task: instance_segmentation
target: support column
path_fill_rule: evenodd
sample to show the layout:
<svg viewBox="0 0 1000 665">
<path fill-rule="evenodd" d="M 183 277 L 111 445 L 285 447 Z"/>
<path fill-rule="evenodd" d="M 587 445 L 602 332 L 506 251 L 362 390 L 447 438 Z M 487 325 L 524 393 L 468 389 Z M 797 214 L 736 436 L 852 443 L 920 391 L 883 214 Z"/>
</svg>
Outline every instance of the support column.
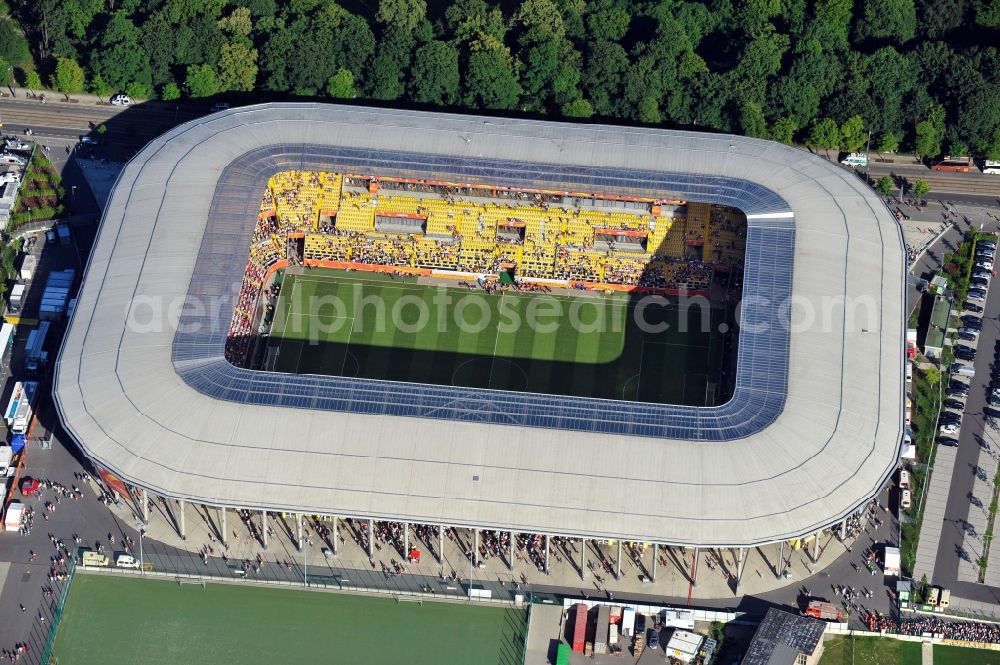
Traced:
<svg viewBox="0 0 1000 665">
<path fill-rule="evenodd" d="M 332 537 L 331 541 L 333 554 L 335 555 L 338 553 L 339 545 L 338 517 L 333 515 L 332 520 Z"/>
<path fill-rule="evenodd" d="M 546 534 L 544 537 L 545 539 L 545 560 L 544 565 L 545 569 L 544 571 L 547 576 L 550 570 L 549 563 L 550 541 L 550 536 Z"/>
<path fill-rule="evenodd" d="M 580 570 L 581 580 L 585 579 L 586 571 L 586 539 L 582 537 L 581 542 L 581 561 Z"/>
<path fill-rule="evenodd" d="M 509 564 L 509 571 L 513 573 L 514 565 L 514 556 L 515 538 L 515 534 L 512 530 L 509 534 L 508 560 Z"/>
<path fill-rule="evenodd" d="M 658 562 L 658 545 L 654 543 L 653 546 L 652 558 L 651 579 L 652 582 L 655 582 L 656 578 L 656 573 Z"/>
<path fill-rule="evenodd" d="M 472 562 L 474 566 L 478 566 L 478 556 L 479 534 L 479 529 L 473 529 L 473 537 L 472 558 Z"/>
<path fill-rule="evenodd" d="M 183 500 L 179 500 L 179 512 L 178 521 L 179 531 L 179 535 L 182 540 L 186 540 L 186 533 L 185 514 L 186 502 Z"/>
<path fill-rule="evenodd" d="M 407 522 L 403 522 L 403 527 L 404 537 L 403 548 L 404 550 L 403 555 L 404 559 L 408 560 L 409 556 L 409 525 Z"/>
<path fill-rule="evenodd" d="M 622 541 L 618 540 L 617 562 L 616 569 L 616 573 L 615 577 L 618 581 L 621 577 L 621 571 L 622 549 Z"/>
<path fill-rule="evenodd" d="M 261 514 L 262 519 L 261 526 L 261 536 L 263 548 L 266 550 L 268 546 L 268 532 L 267 511 L 262 509 Z"/>
<path fill-rule="evenodd" d="M 371 518 L 368 521 L 368 534 L 369 538 L 368 549 L 369 558 L 373 560 L 374 554 L 374 541 L 375 537 L 374 530 L 374 522 Z"/>
<path fill-rule="evenodd" d="M 746 551 L 744 548 L 738 548 L 738 557 L 736 575 L 736 592 L 738 596 L 746 555 L 745 557 Z"/>
<path fill-rule="evenodd" d="M 693 586 L 697 587 L 698 581 L 698 570 L 700 562 L 700 548 L 696 547 L 695 546 L 694 551 L 693 559 L 694 558 L 692 569 L 692 582 Z"/>
<path fill-rule="evenodd" d="M 303 539 L 303 522 L 301 512 L 296 515 L 297 539 L 297 547 L 299 551 L 302 551 L 304 546 Z"/>
<path fill-rule="evenodd" d="M 147 491 L 144 488 L 141 495 L 142 499 L 142 518 L 145 525 L 149 525 L 149 500 Z"/>
<path fill-rule="evenodd" d="M 840 536 L 842 541 L 846 541 L 846 516 L 842 521 L 840 527 Z"/>
<path fill-rule="evenodd" d="M 812 559 L 814 564 L 818 563 L 819 551 L 819 543 L 820 533 L 821 532 L 817 531 L 814 538 L 813 549 L 813 555 Z"/>
<path fill-rule="evenodd" d="M 224 506 L 219 509 L 220 511 L 221 537 L 221 541 L 224 548 L 228 548 L 228 534 L 226 516 L 228 510 Z"/>
<path fill-rule="evenodd" d="M 780 578 L 784 573 L 785 560 L 784 559 L 784 553 L 785 541 L 781 541 L 780 545 L 779 554 L 779 558 L 777 568 L 777 577 Z"/>
<path fill-rule="evenodd" d="M 438 527 L 439 537 L 439 543 L 438 558 L 439 562 L 443 567 L 444 561 L 444 555 L 443 551 L 444 547 L 444 532 L 446 527 L 442 525 Z"/>
</svg>

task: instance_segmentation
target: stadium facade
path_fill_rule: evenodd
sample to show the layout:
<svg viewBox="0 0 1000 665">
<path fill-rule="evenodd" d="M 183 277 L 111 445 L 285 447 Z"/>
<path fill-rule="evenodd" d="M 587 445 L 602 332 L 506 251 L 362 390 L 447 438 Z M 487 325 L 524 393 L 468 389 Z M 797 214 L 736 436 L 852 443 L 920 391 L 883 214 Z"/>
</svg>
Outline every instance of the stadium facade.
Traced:
<svg viewBox="0 0 1000 665">
<path fill-rule="evenodd" d="M 900 228 L 879 197 L 851 172 L 809 153 L 772 142 L 733 136 L 312 104 L 271 104 L 236 109 L 191 121 L 154 140 L 126 165 L 111 194 L 57 365 L 54 394 L 65 429 L 93 461 L 136 489 L 211 506 L 690 546 L 745 547 L 796 539 L 839 522 L 877 495 L 897 466 L 903 434 L 905 254 Z M 691 407 L 505 392 L 325 376 L 266 373 L 236 367 L 223 358 L 227 330 L 262 192 L 273 173 L 289 169 L 326 170 L 695 200 L 739 207 L 748 223 L 736 390 L 731 401 L 716 407 Z"/>
</svg>

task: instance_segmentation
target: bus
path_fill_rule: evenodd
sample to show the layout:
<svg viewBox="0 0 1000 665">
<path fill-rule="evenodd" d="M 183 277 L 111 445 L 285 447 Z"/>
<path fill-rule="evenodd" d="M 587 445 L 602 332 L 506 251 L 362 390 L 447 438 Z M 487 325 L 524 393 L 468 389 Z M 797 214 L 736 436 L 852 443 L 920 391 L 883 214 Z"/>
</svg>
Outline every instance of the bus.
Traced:
<svg viewBox="0 0 1000 665">
<path fill-rule="evenodd" d="M 946 156 L 931 166 L 931 170 L 936 171 L 949 171 L 966 173 L 970 171 L 972 163 L 970 157 L 954 157 Z"/>
<path fill-rule="evenodd" d="M 983 173 L 986 174 L 1000 175 L 1000 161 L 986 160 L 983 169 Z"/>
</svg>

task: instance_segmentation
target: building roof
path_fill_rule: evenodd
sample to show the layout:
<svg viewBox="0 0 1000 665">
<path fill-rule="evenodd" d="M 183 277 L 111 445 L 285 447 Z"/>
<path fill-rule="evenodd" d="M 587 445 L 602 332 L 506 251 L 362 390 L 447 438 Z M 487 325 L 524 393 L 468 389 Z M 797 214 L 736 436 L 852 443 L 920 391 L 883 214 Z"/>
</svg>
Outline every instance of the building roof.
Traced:
<svg viewBox="0 0 1000 665">
<path fill-rule="evenodd" d="M 743 660 L 741 665 L 794 665 L 796 656 L 800 653 L 812 654 L 823 637 L 826 625 L 823 621 L 809 617 L 797 615 L 774 608 L 770 608 L 758 628 Z"/>
<path fill-rule="evenodd" d="M 877 493 L 897 464 L 902 431 L 905 256 L 900 228 L 878 197 L 851 172 L 809 153 L 771 142 L 734 136 L 311 104 L 268 104 L 216 113 L 180 126 L 149 143 L 123 170 L 111 195 L 58 362 L 54 394 L 64 425 L 87 455 L 125 480 L 162 495 L 217 505 L 693 545 L 751 545 L 798 537 L 838 521 Z M 271 374 L 236 368 L 223 359 L 223 345 L 261 195 L 271 174 L 286 169 L 323 169 L 567 189 L 680 198 L 735 205 L 748 214 L 747 252 L 735 397 L 726 405 L 704 408 L 633 403 L 320 376 Z"/>
<path fill-rule="evenodd" d="M 951 306 L 950 300 L 941 296 L 935 296 L 924 344 L 924 348 L 942 349 L 944 345 L 948 325 Z"/>
</svg>

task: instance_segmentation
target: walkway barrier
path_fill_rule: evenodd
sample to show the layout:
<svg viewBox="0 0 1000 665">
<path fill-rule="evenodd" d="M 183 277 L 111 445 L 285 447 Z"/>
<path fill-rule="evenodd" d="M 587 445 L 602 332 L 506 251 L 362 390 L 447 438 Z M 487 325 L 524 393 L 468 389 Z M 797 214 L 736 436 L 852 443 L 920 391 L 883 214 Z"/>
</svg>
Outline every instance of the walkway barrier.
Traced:
<svg viewBox="0 0 1000 665">
<path fill-rule="evenodd" d="M 67 578 L 64 583 L 49 623 L 49 628 L 42 654 L 42 656 L 38 662 L 43 665 L 49 665 L 52 661 L 52 653 L 57 633 L 63 614 L 64 607 L 76 570 L 76 565 L 73 557 L 68 557 L 67 564 Z"/>
</svg>

